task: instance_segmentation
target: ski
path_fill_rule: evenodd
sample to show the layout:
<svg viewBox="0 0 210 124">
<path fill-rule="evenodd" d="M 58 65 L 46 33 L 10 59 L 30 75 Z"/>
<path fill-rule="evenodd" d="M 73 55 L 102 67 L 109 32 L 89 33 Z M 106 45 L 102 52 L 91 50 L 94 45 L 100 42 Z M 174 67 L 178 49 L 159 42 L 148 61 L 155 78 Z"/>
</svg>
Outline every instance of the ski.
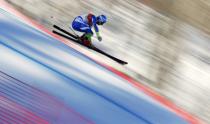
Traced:
<svg viewBox="0 0 210 124">
<path fill-rule="evenodd" d="M 79 44 L 84 46 L 79 40 L 66 35 L 54 30 L 52 31 L 55 35 L 56 34 L 67 39 Z M 87 47 L 87 46 L 86 45 L 86 47 Z"/>
<path fill-rule="evenodd" d="M 75 42 L 78 42 L 78 40 L 65 35 L 61 33 L 54 30 L 52 31 L 55 35 L 56 34 L 65 38 L 71 40 Z"/>
<path fill-rule="evenodd" d="M 76 36 L 61 28 L 55 25 L 53 25 L 54 28 L 64 33 L 61 33 L 57 31 L 54 30 L 52 31 L 53 33 L 65 38 L 69 40 L 79 44 L 86 47 L 99 53 L 117 62 L 118 62 L 118 63 L 123 65 L 128 64 L 128 63 L 115 57 L 110 55 L 103 51 L 99 49 L 94 46 L 91 47 L 87 46 L 86 46 L 79 41 L 79 36 Z"/>
<path fill-rule="evenodd" d="M 102 54 L 115 61 L 123 65 L 128 64 L 128 63 L 124 61 L 112 56 L 101 50 L 95 47 L 91 48 L 95 51 L 96 51 Z"/>
<path fill-rule="evenodd" d="M 56 25 L 53 25 L 54 28 L 72 37 L 76 39 L 80 38 L 78 37 L 80 36 L 76 36 L 61 28 Z"/>
</svg>

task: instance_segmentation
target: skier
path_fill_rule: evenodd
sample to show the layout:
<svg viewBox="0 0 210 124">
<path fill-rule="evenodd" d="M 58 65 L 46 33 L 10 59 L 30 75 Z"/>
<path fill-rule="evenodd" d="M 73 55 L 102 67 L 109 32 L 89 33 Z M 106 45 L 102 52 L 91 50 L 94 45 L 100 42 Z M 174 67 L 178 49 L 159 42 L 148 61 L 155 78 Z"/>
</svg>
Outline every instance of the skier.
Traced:
<svg viewBox="0 0 210 124">
<path fill-rule="evenodd" d="M 72 28 L 77 31 L 81 32 L 85 32 L 84 33 L 81 37 L 80 39 L 83 43 L 83 44 L 87 46 L 91 46 L 92 45 L 91 42 L 91 38 L 93 35 L 93 31 L 91 29 L 93 26 L 98 40 L 98 41 L 102 41 L 102 38 L 99 33 L 98 25 L 102 25 L 107 22 L 107 17 L 104 15 L 102 15 L 96 16 L 90 13 L 86 15 L 77 16 L 73 21 L 72 24 Z"/>
</svg>

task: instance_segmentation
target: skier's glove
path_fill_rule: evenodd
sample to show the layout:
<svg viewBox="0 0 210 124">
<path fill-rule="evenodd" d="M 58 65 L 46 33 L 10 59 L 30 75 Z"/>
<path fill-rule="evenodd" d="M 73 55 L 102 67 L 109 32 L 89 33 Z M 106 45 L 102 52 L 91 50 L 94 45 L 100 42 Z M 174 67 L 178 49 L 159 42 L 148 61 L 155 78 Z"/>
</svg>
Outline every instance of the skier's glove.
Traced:
<svg viewBox="0 0 210 124">
<path fill-rule="evenodd" d="M 102 37 L 100 36 L 97 37 L 98 41 L 102 42 L 100 41 L 102 41 Z"/>
</svg>

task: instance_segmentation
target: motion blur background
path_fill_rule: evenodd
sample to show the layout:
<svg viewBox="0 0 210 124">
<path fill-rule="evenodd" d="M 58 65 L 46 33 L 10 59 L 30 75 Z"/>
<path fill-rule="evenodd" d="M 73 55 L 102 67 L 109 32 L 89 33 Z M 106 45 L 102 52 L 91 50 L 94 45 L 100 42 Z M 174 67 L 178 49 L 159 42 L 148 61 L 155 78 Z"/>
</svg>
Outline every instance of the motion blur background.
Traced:
<svg viewBox="0 0 210 124">
<path fill-rule="evenodd" d="M 210 0 L 64 0 L 5 0 L 14 6 L 23 13 L 51 30 L 54 23 L 70 31 L 69 27 L 71 22 L 75 16 L 91 12 L 97 14 L 104 14 L 108 16 L 108 23 L 103 26 L 100 30 L 103 40 L 100 44 L 95 39 L 94 44 L 107 52 L 124 60 L 128 61 L 129 64 L 123 67 L 107 59 L 101 60 L 113 66 L 153 89 L 173 102 L 181 108 L 200 118 L 210 124 L 210 48 Z"/>
</svg>

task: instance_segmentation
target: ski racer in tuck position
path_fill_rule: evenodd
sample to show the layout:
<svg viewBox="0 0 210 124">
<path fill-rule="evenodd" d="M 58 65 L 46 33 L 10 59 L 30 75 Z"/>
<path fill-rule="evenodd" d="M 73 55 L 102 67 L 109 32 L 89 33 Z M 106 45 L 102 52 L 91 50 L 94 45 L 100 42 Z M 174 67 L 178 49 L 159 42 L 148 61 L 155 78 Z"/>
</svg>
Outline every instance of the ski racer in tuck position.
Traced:
<svg viewBox="0 0 210 124">
<path fill-rule="evenodd" d="M 94 27 L 94 31 L 95 30 L 98 41 L 102 41 L 102 37 L 100 36 L 99 31 L 98 25 L 102 25 L 107 22 L 107 17 L 104 15 L 102 15 L 96 16 L 90 13 L 86 15 L 77 16 L 73 21 L 72 24 L 72 28 L 77 31 L 85 33 L 81 36 L 80 40 L 84 43 L 83 44 L 87 46 L 91 46 L 92 45 L 91 42 L 91 38 L 93 35 L 92 27 Z"/>
</svg>

